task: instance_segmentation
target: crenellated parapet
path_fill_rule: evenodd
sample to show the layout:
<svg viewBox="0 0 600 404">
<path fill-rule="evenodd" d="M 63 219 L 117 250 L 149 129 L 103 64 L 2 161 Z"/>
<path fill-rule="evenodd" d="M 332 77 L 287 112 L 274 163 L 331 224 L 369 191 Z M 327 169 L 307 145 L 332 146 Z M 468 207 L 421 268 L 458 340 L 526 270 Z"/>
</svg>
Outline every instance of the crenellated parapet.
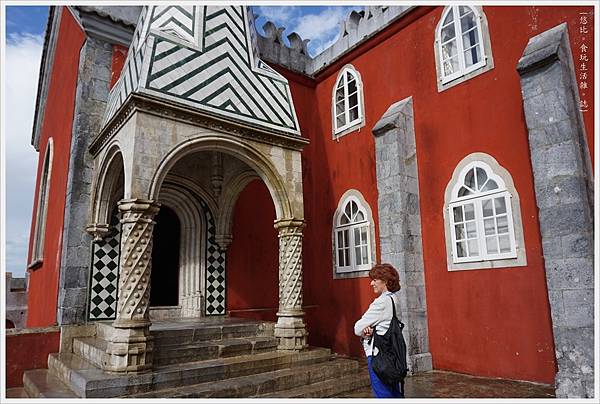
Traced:
<svg viewBox="0 0 600 404">
<path fill-rule="evenodd" d="M 329 65 L 351 49 L 378 33 L 411 10 L 415 6 L 367 6 L 361 11 L 352 10 L 340 24 L 340 30 L 337 41 L 314 58 L 309 55 L 307 45 L 310 39 L 302 39 L 299 34 L 293 32 L 287 36 L 289 45 L 283 40 L 283 33 L 286 27 L 277 27 L 272 21 L 268 21 L 262 26 L 266 36 L 256 34 L 257 42 L 261 57 L 265 60 L 285 67 L 293 71 L 312 76 Z M 253 26 L 257 16 L 253 16 L 250 22 Z"/>
</svg>

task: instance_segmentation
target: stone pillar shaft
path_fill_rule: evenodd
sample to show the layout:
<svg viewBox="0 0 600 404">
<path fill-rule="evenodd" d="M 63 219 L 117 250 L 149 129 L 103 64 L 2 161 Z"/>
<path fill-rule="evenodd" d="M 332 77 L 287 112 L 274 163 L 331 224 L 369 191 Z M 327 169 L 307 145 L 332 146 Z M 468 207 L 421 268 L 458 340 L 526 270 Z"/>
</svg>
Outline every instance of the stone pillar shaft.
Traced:
<svg viewBox="0 0 600 404">
<path fill-rule="evenodd" d="M 153 218 L 158 212 L 160 204 L 148 200 L 132 199 L 119 201 L 119 209 L 122 214 L 121 254 L 120 258 L 118 303 L 116 319 L 113 323 L 113 334 L 109 337 L 107 352 L 110 358 L 107 370 L 122 372 L 141 371 L 152 367 L 152 338 L 149 333 L 150 322 L 149 317 L 149 306 L 152 242 Z"/>
<path fill-rule="evenodd" d="M 278 320 L 275 326 L 275 335 L 279 340 L 279 349 L 286 350 L 301 350 L 307 346 L 306 340 L 307 332 L 303 319 L 304 313 L 302 308 L 302 232 L 304 225 L 304 220 L 288 219 L 284 219 L 275 221 L 275 227 L 278 231 L 279 245 L 279 303 Z"/>
</svg>

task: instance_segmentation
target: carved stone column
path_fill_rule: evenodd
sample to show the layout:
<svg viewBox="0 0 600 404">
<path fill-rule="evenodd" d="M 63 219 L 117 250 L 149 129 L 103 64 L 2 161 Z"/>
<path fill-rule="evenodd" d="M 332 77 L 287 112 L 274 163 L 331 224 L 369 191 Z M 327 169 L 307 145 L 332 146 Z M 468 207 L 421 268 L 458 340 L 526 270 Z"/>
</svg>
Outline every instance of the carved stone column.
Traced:
<svg viewBox="0 0 600 404">
<path fill-rule="evenodd" d="M 286 219 L 275 221 L 275 227 L 278 231 L 279 245 L 279 309 L 277 313 L 278 319 L 275 329 L 275 335 L 279 340 L 278 350 L 303 350 L 307 345 L 306 341 L 307 333 L 303 318 L 304 314 L 302 306 L 302 232 L 304 225 L 304 220 Z"/>
<path fill-rule="evenodd" d="M 119 372 L 134 372 L 141 371 L 151 368 L 153 343 L 149 331 L 150 324 L 149 311 L 150 282 L 153 227 L 155 223 L 153 219 L 159 210 L 160 204 L 149 200 L 135 199 L 127 199 L 119 202 L 119 209 L 122 214 L 122 227 L 118 301 L 116 320 L 113 323 L 113 333 L 107 337 L 108 344 L 107 351 L 109 362 L 104 369 Z"/>
</svg>

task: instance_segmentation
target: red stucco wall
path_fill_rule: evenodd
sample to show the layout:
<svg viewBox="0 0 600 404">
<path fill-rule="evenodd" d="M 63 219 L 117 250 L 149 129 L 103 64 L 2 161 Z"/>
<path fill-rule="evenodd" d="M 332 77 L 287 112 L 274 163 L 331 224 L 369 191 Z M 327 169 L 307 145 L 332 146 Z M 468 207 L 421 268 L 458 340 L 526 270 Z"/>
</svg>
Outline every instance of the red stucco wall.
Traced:
<svg viewBox="0 0 600 404">
<path fill-rule="evenodd" d="M 112 47 L 111 75 L 110 82 L 110 88 L 112 88 L 119 78 L 127 56 L 128 49 L 123 46 L 114 44 Z"/>
<path fill-rule="evenodd" d="M 23 377 L 24 371 L 32 369 L 47 368 L 48 355 L 59 351 L 60 337 L 60 332 L 55 326 L 54 329 L 34 329 L 20 330 L 14 333 L 7 333 L 6 338 L 6 378 L 7 388 L 21 386 L 23 383 Z"/>
<path fill-rule="evenodd" d="M 527 135 L 522 104 L 519 76 L 515 68 L 529 38 L 566 20 L 573 49 L 577 49 L 583 39 L 579 34 L 579 12 L 590 12 L 591 7 L 484 7 L 488 21 L 495 65 L 494 69 L 438 94 L 433 48 L 435 27 L 442 12 L 441 8 L 421 8 L 417 13 L 424 13 L 404 27 L 389 27 L 398 31 L 374 47 L 377 37 L 317 77 L 315 86 L 287 72 L 303 135 L 312 141 L 302 152 L 306 227 L 304 241 L 304 299 L 310 344 L 332 347 L 335 352 L 360 356 L 362 352 L 358 339 L 352 335 L 352 326 L 373 299 L 368 278 L 334 281 L 331 236 L 333 214 L 341 195 L 350 188 L 359 190 L 370 205 L 377 225 L 377 198 L 374 143 L 371 129 L 391 104 L 409 96 L 413 96 L 418 163 L 430 346 L 434 367 L 479 375 L 553 383 L 556 370 L 552 332 Z M 447 272 L 443 221 L 444 191 L 454 169 L 462 158 L 475 151 L 488 153 L 511 173 L 520 198 L 528 265 L 524 267 L 454 272 Z M 361 74 L 364 85 L 366 127 L 335 141 L 331 137 L 331 93 L 338 72 L 345 63 L 352 63 Z M 593 150 L 593 114 L 584 113 L 590 149 Z M 592 95 L 585 98 L 592 103 Z"/>
<path fill-rule="evenodd" d="M 227 291 L 227 309 L 231 316 L 275 321 L 278 304 L 278 245 L 277 232 L 273 226 L 275 218 L 275 209 L 269 191 L 263 182 L 255 179 L 244 188 L 239 197 L 234 210 L 233 240 L 227 251 Z"/>
<path fill-rule="evenodd" d="M 30 272 L 27 327 L 40 327 L 55 324 L 56 315 L 61 256 L 63 222 L 72 128 L 80 49 L 84 41 L 84 34 L 66 7 L 63 7 L 52 70 L 45 109 L 44 119 L 41 127 L 37 182 L 35 194 L 30 242 L 29 260 L 31 260 L 31 249 L 35 225 L 40 178 L 48 139 L 53 137 L 54 149 L 51 173 L 43 258 L 43 266 Z"/>
</svg>

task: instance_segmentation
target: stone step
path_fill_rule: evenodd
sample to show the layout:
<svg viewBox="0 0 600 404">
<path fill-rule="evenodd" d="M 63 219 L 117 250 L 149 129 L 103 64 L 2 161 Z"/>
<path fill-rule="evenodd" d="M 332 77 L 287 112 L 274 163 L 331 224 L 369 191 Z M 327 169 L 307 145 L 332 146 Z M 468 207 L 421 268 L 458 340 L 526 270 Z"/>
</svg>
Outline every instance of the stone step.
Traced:
<svg viewBox="0 0 600 404">
<path fill-rule="evenodd" d="M 332 380 L 328 380 L 297 387 L 290 389 L 259 395 L 260 398 L 324 398 L 335 397 L 343 393 L 347 393 L 370 386 L 370 381 L 368 373 L 358 371 Z"/>
<path fill-rule="evenodd" d="M 100 368 L 105 368 L 109 361 L 109 357 L 107 353 L 107 342 L 102 339 L 94 337 L 78 337 L 73 339 L 73 352 L 82 358 Z"/>
<path fill-rule="evenodd" d="M 171 345 L 191 344 L 206 341 L 213 341 L 236 338 L 255 337 L 273 337 L 273 323 L 260 323 L 247 321 L 247 323 L 219 324 L 214 324 L 210 323 L 204 327 L 197 326 L 190 328 L 175 329 L 171 328 L 167 329 L 155 328 L 151 328 L 151 334 L 154 338 L 154 343 L 156 347 Z"/>
<path fill-rule="evenodd" d="M 127 397 L 146 398 L 162 397 L 179 398 L 233 398 L 254 397 L 296 388 L 312 383 L 326 382 L 335 384 L 337 379 L 349 373 L 357 372 L 358 366 L 357 360 L 335 359 L 327 362 L 277 370 L 205 383 L 131 395 Z"/>
<path fill-rule="evenodd" d="M 66 384 L 80 397 L 116 397 L 141 393 L 149 391 L 216 381 L 293 367 L 322 363 L 328 361 L 331 356 L 330 350 L 325 348 L 311 348 L 301 352 L 276 351 L 193 362 L 176 364 L 158 367 L 151 371 L 139 374 L 110 374 L 104 372 L 93 364 L 74 354 L 67 353 L 49 354 L 48 365 L 50 372 Z"/>
<path fill-rule="evenodd" d="M 50 373 L 48 369 L 37 369 L 33 370 L 29 370 L 24 372 L 23 380 L 25 393 L 31 398 L 76 398 L 78 397 L 71 389 L 55 376 Z"/>
<path fill-rule="evenodd" d="M 241 338 L 227 339 L 215 341 L 205 341 L 192 344 L 182 345 L 163 345 L 154 348 L 153 361 L 154 367 L 158 366 L 202 360 L 213 359 L 238 355 L 254 354 L 262 352 L 272 351 L 276 350 L 278 342 L 275 337 L 249 337 L 247 338 Z"/>
</svg>

